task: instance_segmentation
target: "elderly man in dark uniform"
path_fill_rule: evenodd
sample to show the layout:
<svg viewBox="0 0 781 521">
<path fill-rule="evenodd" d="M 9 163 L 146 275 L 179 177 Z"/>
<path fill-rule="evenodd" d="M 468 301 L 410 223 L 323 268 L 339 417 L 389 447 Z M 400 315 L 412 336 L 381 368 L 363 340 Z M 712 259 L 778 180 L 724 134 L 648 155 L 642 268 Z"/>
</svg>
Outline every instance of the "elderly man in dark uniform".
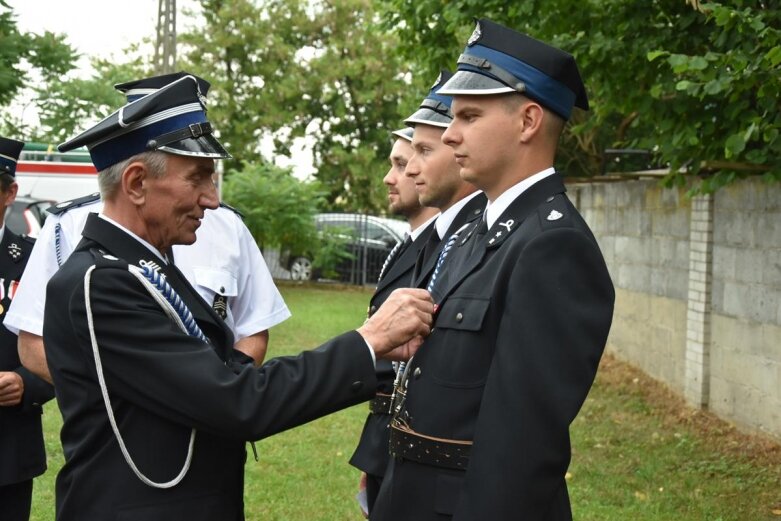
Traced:
<svg viewBox="0 0 781 521">
<path fill-rule="evenodd" d="M 592 384 L 612 320 L 614 290 L 596 239 L 566 195 L 563 180 L 553 167 L 558 138 L 573 107 L 588 108 L 585 90 L 572 55 L 487 20 L 480 20 L 458 62 L 458 71 L 439 92 L 453 96 L 454 120 L 441 139 L 453 148 L 461 176 L 484 191 L 489 201 L 485 216 L 450 240 L 443 249 L 433 291 L 436 304 L 434 330 L 409 364 L 398 391 L 403 395 L 392 421 L 391 450 L 393 456 L 371 519 L 375 521 L 404 520 L 507 521 L 511 520 L 568 521 L 572 518 L 565 477 L 570 458 L 569 426 L 578 412 Z"/>
<path fill-rule="evenodd" d="M 33 478 L 46 470 L 46 461 L 41 421 L 41 404 L 53 397 L 53 387 L 22 367 L 16 350 L 17 336 L 0 326 L 0 518 L 6 521 L 25 521 L 29 519 L 31 504 Z M 4 225 L 5 209 L 14 202 L 18 188 L 15 178 L 16 164 L 24 142 L 0 137 L 0 322 L 4 316 L 11 302 L 33 246 L 33 240 L 25 236 L 18 236 Z"/>
<path fill-rule="evenodd" d="M 64 421 L 61 436 L 66 461 L 56 480 L 57 520 L 242 520 L 242 479 L 245 441 L 270 435 L 372 397 L 376 387 L 374 356 L 406 355 L 420 343 L 420 335 L 428 334 L 432 304 L 424 290 L 398 290 L 366 324 L 297 357 L 273 359 L 258 368 L 233 348 L 232 332 L 167 259 L 172 244 L 191 244 L 205 212 L 219 205 L 213 181 L 214 159 L 228 157 L 206 118 L 196 80 L 189 75 L 125 106 L 59 149 L 63 151 L 86 145 L 99 172 L 99 183 L 105 203 L 103 214 L 88 217 L 80 244 L 48 284 L 43 336 L 46 354 Z"/>
<path fill-rule="evenodd" d="M 429 241 L 438 213 L 437 209 L 423 206 L 419 202 L 414 181 L 405 175 L 406 166 L 413 153 L 411 143 L 413 135 L 413 128 L 406 128 L 392 132 L 395 139 L 389 156 L 390 168 L 383 179 L 388 191 L 389 210 L 392 214 L 403 216 L 409 224 L 410 228 L 403 241 L 391 250 L 383 265 L 375 291 L 370 300 L 368 314 L 369 318 L 396 288 L 412 287 L 412 273 L 421 250 Z M 362 471 L 359 489 L 359 499 L 364 515 L 370 512 L 377 494 L 387 465 L 389 436 L 390 400 L 396 373 L 389 361 L 380 361 L 377 365 L 378 388 L 376 397 L 369 402 L 369 412 L 357 447 L 349 463 Z M 365 493 L 365 503 L 361 498 Z"/>
</svg>

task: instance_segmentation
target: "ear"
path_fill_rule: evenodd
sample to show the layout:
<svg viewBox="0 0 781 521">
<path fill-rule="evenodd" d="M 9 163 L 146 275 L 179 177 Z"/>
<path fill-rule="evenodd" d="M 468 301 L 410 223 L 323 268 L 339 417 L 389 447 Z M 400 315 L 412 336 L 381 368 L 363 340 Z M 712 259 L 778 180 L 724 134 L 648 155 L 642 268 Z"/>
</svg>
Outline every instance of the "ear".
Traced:
<svg viewBox="0 0 781 521">
<path fill-rule="evenodd" d="M 545 114 L 541 106 L 535 102 L 530 102 L 521 105 L 520 110 L 521 134 L 521 143 L 528 143 L 541 131 Z"/>
<path fill-rule="evenodd" d="M 7 196 L 5 203 L 5 206 L 8 207 L 14 203 L 18 192 L 18 185 L 16 182 L 12 182 L 9 186 L 6 192 Z"/>
<path fill-rule="evenodd" d="M 121 179 L 121 189 L 129 198 L 132 203 L 139 206 L 144 204 L 147 191 L 150 173 L 146 165 L 142 161 L 137 161 L 132 163 L 123 171 Z"/>
</svg>

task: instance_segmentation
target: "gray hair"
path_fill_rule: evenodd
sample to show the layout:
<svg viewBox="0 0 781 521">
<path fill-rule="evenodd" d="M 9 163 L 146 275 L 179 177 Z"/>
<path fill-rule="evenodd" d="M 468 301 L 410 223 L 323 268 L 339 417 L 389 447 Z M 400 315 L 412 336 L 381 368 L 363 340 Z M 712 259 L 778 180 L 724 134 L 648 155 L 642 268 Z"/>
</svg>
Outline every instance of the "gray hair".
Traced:
<svg viewBox="0 0 781 521">
<path fill-rule="evenodd" d="M 144 163 L 150 171 L 150 175 L 157 178 L 161 177 L 166 173 L 167 157 L 166 153 L 158 151 L 151 151 L 149 152 L 143 152 L 106 168 L 98 173 L 98 181 L 101 199 L 106 200 L 112 197 L 116 194 L 123 173 L 131 163 L 139 161 Z"/>
</svg>

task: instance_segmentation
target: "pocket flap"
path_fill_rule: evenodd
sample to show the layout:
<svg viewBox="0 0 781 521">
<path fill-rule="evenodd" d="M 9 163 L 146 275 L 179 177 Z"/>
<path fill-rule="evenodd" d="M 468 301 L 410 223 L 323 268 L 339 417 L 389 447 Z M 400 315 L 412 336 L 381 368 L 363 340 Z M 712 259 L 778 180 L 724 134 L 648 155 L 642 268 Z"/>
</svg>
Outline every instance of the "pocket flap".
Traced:
<svg viewBox="0 0 781 521">
<path fill-rule="evenodd" d="M 484 317 L 490 304 L 490 298 L 472 297 L 450 297 L 443 304 L 437 316 L 435 327 L 471 331 L 477 331 L 481 329 Z"/>
<path fill-rule="evenodd" d="M 196 284 L 209 289 L 218 294 L 231 297 L 236 296 L 238 292 L 237 287 L 237 281 L 235 276 L 230 272 L 223 270 L 195 267 L 193 271 Z"/>
</svg>

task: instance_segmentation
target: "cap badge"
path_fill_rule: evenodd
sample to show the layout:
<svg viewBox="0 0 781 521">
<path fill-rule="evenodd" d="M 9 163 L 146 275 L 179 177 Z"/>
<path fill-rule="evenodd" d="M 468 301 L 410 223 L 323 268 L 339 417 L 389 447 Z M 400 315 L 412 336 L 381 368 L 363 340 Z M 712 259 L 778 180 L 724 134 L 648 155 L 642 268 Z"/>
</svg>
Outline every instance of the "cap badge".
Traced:
<svg viewBox="0 0 781 521">
<path fill-rule="evenodd" d="M 563 217 L 563 214 L 555 210 L 551 210 L 551 211 L 547 217 L 548 222 L 549 221 L 554 221 L 559 219 Z"/>
<path fill-rule="evenodd" d="M 18 261 L 22 254 L 22 249 L 15 243 L 11 243 L 8 248 L 8 252 L 14 261 Z"/>
<path fill-rule="evenodd" d="M 467 45 L 470 46 L 474 45 L 482 36 L 481 26 L 479 21 L 478 21 L 475 28 L 473 32 L 468 40 Z"/>
<path fill-rule="evenodd" d="M 442 73 L 440 72 L 437 78 L 431 87 L 431 89 L 432 89 L 438 86 L 440 83 L 442 79 Z"/>
</svg>

